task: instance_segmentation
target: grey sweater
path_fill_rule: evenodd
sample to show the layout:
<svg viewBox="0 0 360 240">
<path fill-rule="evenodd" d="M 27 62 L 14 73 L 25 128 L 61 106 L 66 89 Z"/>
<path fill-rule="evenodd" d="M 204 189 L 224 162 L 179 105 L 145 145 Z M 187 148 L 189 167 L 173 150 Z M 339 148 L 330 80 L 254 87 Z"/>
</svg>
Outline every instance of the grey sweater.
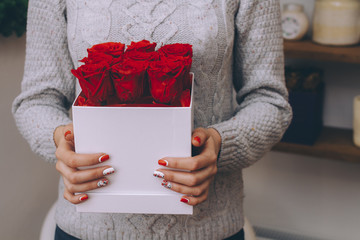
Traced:
<svg viewBox="0 0 360 240">
<path fill-rule="evenodd" d="M 239 231 L 243 226 L 243 190 L 242 169 L 251 165 L 263 156 L 281 138 L 291 119 L 291 110 L 287 101 L 287 92 L 284 84 L 283 53 L 279 2 L 274 0 L 85 0 L 30 0 L 28 16 L 26 62 L 21 94 L 13 102 L 13 112 L 18 128 L 33 150 L 47 161 L 56 162 L 53 132 L 56 127 L 72 122 L 68 113 L 75 96 L 76 88 L 76 81 L 70 72 L 86 54 L 86 49 L 99 42 L 115 41 L 127 44 L 144 39 L 159 43 L 189 43 L 193 45 L 194 54 L 192 70 L 195 74 L 195 127 L 213 127 L 220 133 L 222 140 L 221 150 L 218 159 L 218 172 L 210 187 L 209 196 L 207 200 L 194 208 L 194 216 L 170 215 L 108 214 L 79 213 L 75 212 L 75 206 L 63 199 L 63 184 L 60 180 L 56 217 L 57 224 L 65 231 L 79 238 L 88 239 L 223 239 Z"/>
</svg>

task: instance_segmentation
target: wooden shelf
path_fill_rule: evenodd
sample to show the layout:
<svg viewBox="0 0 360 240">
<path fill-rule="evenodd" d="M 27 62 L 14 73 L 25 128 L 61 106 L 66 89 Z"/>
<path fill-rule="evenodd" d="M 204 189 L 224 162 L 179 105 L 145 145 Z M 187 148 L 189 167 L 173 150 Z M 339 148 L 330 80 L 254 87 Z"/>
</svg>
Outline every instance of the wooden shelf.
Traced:
<svg viewBox="0 0 360 240">
<path fill-rule="evenodd" d="M 278 151 L 290 153 L 300 154 L 317 157 L 333 159 L 345 161 L 349 162 L 353 162 L 360 163 L 360 148 L 357 148 L 353 143 L 353 130 L 348 130 L 333 128 L 324 127 L 324 128 L 319 138 L 313 146 L 303 145 L 298 144 L 281 142 L 274 146 L 273 150 Z"/>
<path fill-rule="evenodd" d="M 325 46 L 316 44 L 309 40 L 305 40 L 303 41 L 293 41 L 295 42 L 287 41 L 284 42 L 284 47 L 285 57 L 288 58 L 307 59 L 312 60 L 331 61 L 351 63 L 360 64 L 360 45 L 348 47 L 343 47 Z"/>
</svg>

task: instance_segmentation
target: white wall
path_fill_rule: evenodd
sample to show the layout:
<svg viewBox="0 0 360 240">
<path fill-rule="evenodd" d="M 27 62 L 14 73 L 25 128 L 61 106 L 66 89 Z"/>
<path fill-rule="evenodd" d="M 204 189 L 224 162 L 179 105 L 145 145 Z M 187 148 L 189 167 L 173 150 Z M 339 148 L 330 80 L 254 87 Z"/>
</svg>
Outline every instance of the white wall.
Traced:
<svg viewBox="0 0 360 240">
<path fill-rule="evenodd" d="M 276 152 L 271 152 L 254 165 L 245 170 L 245 208 L 246 214 L 252 224 L 261 227 L 323 239 L 336 240 L 340 239 L 345 240 L 360 239 L 360 164 L 348 163 L 327 159 L 323 159 Z M 352 103 L 354 95 L 360 95 L 360 65 L 340 63 L 324 63 L 313 61 L 290 60 L 287 64 L 310 65 L 321 67 L 325 70 L 326 93 L 324 111 L 324 125 L 344 128 L 352 128 Z M 304 4 L 308 15 L 312 15 L 314 0 L 300 1 L 286 1 L 282 2 L 296 2 Z"/>
<path fill-rule="evenodd" d="M 13 100 L 20 92 L 20 84 L 23 73 L 25 53 L 25 37 L 19 38 L 14 37 L 6 38 L 0 36 L 0 134 L 0 183 L 0 239 L 8 240 L 23 239 L 38 239 L 42 221 L 51 205 L 55 201 L 57 194 L 58 175 L 53 165 L 46 163 L 33 154 L 25 141 L 20 135 L 15 125 L 11 112 L 11 105 Z"/>
</svg>

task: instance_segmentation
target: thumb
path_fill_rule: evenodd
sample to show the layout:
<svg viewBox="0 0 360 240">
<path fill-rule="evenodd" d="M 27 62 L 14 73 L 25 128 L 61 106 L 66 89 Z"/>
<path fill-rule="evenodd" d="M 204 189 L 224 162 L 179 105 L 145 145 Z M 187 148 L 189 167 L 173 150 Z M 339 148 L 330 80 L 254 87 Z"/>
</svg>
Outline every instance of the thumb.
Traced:
<svg viewBox="0 0 360 240">
<path fill-rule="evenodd" d="M 200 147 L 204 145 L 210 136 L 210 135 L 206 129 L 202 128 L 198 128 L 194 130 L 192 134 L 192 139 L 191 141 L 193 146 L 198 147 Z"/>
<path fill-rule="evenodd" d="M 71 123 L 67 125 L 63 128 L 63 135 L 66 141 L 70 141 L 73 142 L 74 140 L 73 128 L 73 124 Z"/>
</svg>

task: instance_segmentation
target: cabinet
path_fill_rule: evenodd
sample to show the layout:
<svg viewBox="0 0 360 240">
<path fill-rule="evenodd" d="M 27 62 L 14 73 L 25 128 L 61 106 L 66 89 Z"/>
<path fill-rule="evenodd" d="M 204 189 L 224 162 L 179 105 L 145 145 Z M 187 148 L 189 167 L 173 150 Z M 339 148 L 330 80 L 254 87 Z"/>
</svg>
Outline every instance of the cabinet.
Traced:
<svg viewBox="0 0 360 240">
<path fill-rule="evenodd" d="M 273 150 L 291 153 L 301 154 L 310 156 L 321 157 L 345 161 L 360 163 L 360 148 L 355 147 L 352 139 L 353 135 L 352 130 L 348 130 L 326 127 L 324 127 L 320 136 L 313 146 L 310 146 L 297 144 L 281 142 L 274 146 Z M 359 64 L 360 68 L 360 46 L 344 47 L 329 47 L 315 44 L 308 40 L 304 41 L 290 42 L 285 41 L 284 45 L 285 57 L 288 58 L 293 58 L 314 60 L 342 62 Z"/>
</svg>

